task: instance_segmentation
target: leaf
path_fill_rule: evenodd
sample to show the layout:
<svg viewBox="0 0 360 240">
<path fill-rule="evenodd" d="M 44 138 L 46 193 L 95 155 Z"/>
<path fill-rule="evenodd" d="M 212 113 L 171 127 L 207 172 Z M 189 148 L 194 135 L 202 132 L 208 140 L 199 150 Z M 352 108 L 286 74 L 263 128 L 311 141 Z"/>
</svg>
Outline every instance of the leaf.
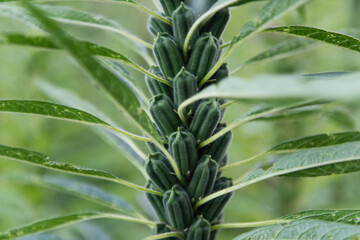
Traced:
<svg viewBox="0 0 360 240">
<path fill-rule="evenodd" d="M 58 191 L 76 196 L 92 202 L 94 202 L 121 212 L 132 215 L 137 215 L 133 207 L 123 199 L 115 195 L 105 192 L 101 189 L 93 185 L 73 179 L 59 177 L 50 175 L 40 176 L 34 175 L 30 175 L 26 173 L 11 173 L 9 174 L 1 174 L 0 179 L 9 181 L 14 182 L 18 182 L 22 184 L 30 185 L 34 185 Z"/>
<path fill-rule="evenodd" d="M 148 174 L 146 174 L 143 166 L 146 158 L 147 158 L 146 154 L 130 139 L 121 134 L 116 134 L 112 131 L 109 131 L 103 128 L 90 128 L 98 134 L 110 145 L 119 151 L 120 154 L 125 156 L 143 175 L 146 179 Z M 81 98 L 76 94 L 70 91 L 51 84 L 47 82 L 39 81 L 38 80 L 37 84 L 44 93 L 49 97 L 56 101 L 61 103 L 65 105 L 69 105 L 86 110 L 88 112 L 93 113 L 100 117 L 113 126 L 115 126 L 115 124 L 111 119 L 98 109 L 90 103 L 85 100 Z"/>
<path fill-rule="evenodd" d="M 264 169 L 257 169 L 249 174 L 240 182 L 231 187 L 225 189 L 212 194 L 204 198 L 197 203 L 196 204 L 196 208 L 208 201 L 225 194 L 242 188 L 255 183 L 277 176 L 285 176 L 308 177 L 324 176 L 328 175 L 348 173 L 360 171 L 360 141 L 355 141 L 353 142 L 349 142 L 337 145 L 306 149 L 301 149 L 297 151 L 280 156 L 271 166 Z"/>
<path fill-rule="evenodd" d="M 122 54 L 113 50 L 91 42 L 85 41 L 77 41 L 77 44 L 80 45 L 91 55 L 97 56 L 120 62 L 125 64 L 140 72 L 150 76 L 160 81 L 165 81 L 165 80 L 149 72 Z M 0 43 L 5 44 L 13 44 L 23 46 L 42 48 L 50 50 L 56 50 L 61 49 L 54 44 L 54 39 L 44 36 L 32 35 L 34 36 L 29 36 L 22 34 L 16 33 L 18 34 L 10 33 L 11 34 L 2 33 L 0 36 Z M 144 97 L 139 93 L 139 89 L 131 85 L 132 90 L 137 94 L 142 97 Z M 114 64 L 111 64 L 111 62 L 105 60 L 106 65 L 114 69 Z M 124 80 L 124 75 L 121 75 L 120 80 Z M 170 84 L 167 81 L 166 84 Z"/>
<path fill-rule="evenodd" d="M 156 145 L 163 146 L 159 143 L 162 141 L 159 135 L 145 111 L 141 107 L 139 101 L 134 93 L 132 93 L 128 86 L 119 80 L 115 74 L 103 66 L 91 56 L 89 54 L 83 46 L 79 45 L 75 40 L 58 27 L 55 22 L 45 16 L 43 12 L 32 5 L 25 2 L 25 6 L 41 23 L 52 35 L 59 45 L 68 51 L 78 63 L 82 65 L 99 85 L 114 99 L 118 107 L 122 109 L 130 118 L 132 122 L 150 138 Z"/>
<path fill-rule="evenodd" d="M 114 127 L 100 119 L 90 114 L 83 111 L 65 106 L 47 102 L 40 101 L 18 100 L 0 100 L 0 112 L 14 113 L 29 114 L 41 116 L 45 117 L 70 121 L 91 125 L 100 126 L 123 134 L 130 137 L 140 140 L 147 141 L 142 136 L 138 136 L 118 128 Z"/>
<path fill-rule="evenodd" d="M 334 32 L 329 31 L 311 27 L 303 26 L 283 26 L 279 27 L 266 28 L 265 32 L 276 32 L 294 35 L 303 37 L 324 42 L 330 44 L 341 47 L 351 50 L 355 51 L 360 52 L 360 39 L 355 38 L 351 36 L 340 33 Z"/>
<path fill-rule="evenodd" d="M 346 210 L 309 210 L 296 213 L 292 214 L 290 214 L 281 218 L 281 219 L 295 221 L 309 219 L 316 219 L 331 222 L 336 222 L 349 224 L 356 225 L 360 224 L 360 210 L 358 209 L 348 209 Z"/>
<path fill-rule="evenodd" d="M 74 214 L 42 220 L 31 224 L 4 232 L 0 233 L 0 240 L 12 239 L 32 234 L 51 230 L 68 225 L 90 220 L 103 218 L 116 219 L 122 220 L 126 221 L 139 223 L 152 226 L 156 225 L 156 223 L 149 221 L 130 217 L 123 215 L 109 213 L 91 212 L 86 213 L 80 213 Z"/>
<path fill-rule="evenodd" d="M 132 183 L 121 179 L 107 172 L 97 170 L 88 168 L 80 167 L 72 164 L 66 163 L 62 163 L 51 161 L 49 156 L 41 153 L 25 149 L 6 146 L 0 144 L 0 157 L 11 160 L 14 160 L 33 165 L 49 169 L 66 173 L 84 176 L 115 182 L 134 189 L 141 190 L 146 192 L 150 192 L 157 195 L 162 195 L 162 193 L 145 188 Z"/>
<path fill-rule="evenodd" d="M 259 228 L 255 230 L 242 234 L 234 239 L 237 240 L 256 240 L 265 239 L 280 240 L 289 239 L 293 240 L 308 239 L 338 239 L 345 240 L 358 239 L 360 236 L 360 226 L 354 226 L 341 223 L 336 223 L 326 222 L 318 220 L 301 220 L 282 225 L 276 225 Z"/>
<path fill-rule="evenodd" d="M 284 15 L 288 12 L 297 8 L 311 0 L 284 0 L 280 1 L 276 0 L 272 0 L 262 8 L 254 19 L 248 22 L 240 29 L 240 33 L 235 36 L 231 41 L 228 48 L 224 54 L 206 76 L 200 82 L 200 86 L 206 83 L 211 77 L 220 67 L 224 63 L 226 59 L 242 42 L 244 40 L 257 32 L 261 31 L 268 23 Z"/>
</svg>

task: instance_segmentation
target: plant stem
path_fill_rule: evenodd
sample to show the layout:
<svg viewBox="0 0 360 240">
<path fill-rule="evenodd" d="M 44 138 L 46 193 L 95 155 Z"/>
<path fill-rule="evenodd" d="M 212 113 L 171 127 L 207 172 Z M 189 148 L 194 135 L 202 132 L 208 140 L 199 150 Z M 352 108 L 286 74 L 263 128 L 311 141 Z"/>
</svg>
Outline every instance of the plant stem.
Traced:
<svg viewBox="0 0 360 240">
<path fill-rule="evenodd" d="M 263 153 L 258 154 L 247 159 L 234 163 L 230 164 L 226 166 L 224 166 L 220 168 L 219 167 L 219 171 L 224 171 L 229 170 L 229 169 L 238 167 L 248 163 L 259 158 L 266 156 L 268 154 L 267 152 L 263 152 Z"/>
<path fill-rule="evenodd" d="M 232 101 L 230 101 L 222 105 L 221 105 L 220 109 L 223 110 L 230 106 L 231 105 L 237 102 L 234 100 Z"/>
<path fill-rule="evenodd" d="M 257 222 L 253 222 L 237 223 L 228 223 L 213 225 L 211 228 L 212 231 L 220 229 L 246 228 L 249 228 L 266 226 L 278 224 L 285 224 L 290 222 L 290 220 L 275 219 L 273 220 L 261 221 Z"/>
</svg>

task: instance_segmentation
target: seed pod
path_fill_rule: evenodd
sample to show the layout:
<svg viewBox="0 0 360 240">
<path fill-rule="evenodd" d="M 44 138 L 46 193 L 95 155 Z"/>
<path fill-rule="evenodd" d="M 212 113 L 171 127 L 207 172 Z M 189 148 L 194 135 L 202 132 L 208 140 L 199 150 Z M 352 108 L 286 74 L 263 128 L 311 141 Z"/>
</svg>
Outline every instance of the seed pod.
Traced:
<svg viewBox="0 0 360 240">
<path fill-rule="evenodd" d="M 189 176 L 190 172 L 194 172 L 193 171 L 196 165 L 197 159 L 197 150 L 196 141 L 193 135 L 189 132 L 184 129 L 180 129 L 169 136 L 169 151 L 171 155 L 172 155 L 178 166 L 183 177 L 184 176 Z"/>
<path fill-rule="evenodd" d="M 171 17 L 173 11 L 179 7 L 182 1 L 180 0 L 160 0 L 161 5 L 166 15 L 166 16 Z"/>
<path fill-rule="evenodd" d="M 186 240 L 209 240 L 210 237 L 211 227 L 210 223 L 205 219 L 201 216 L 196 219 L 189 229 Z"/>
<path fill-rule="evenodd" d="M 213 66 L 216 58 L 219 52 L 219 46 L 217 40 L 210 34 L 206 34 L 199 38 L 196 42 L 193 48 L 189 61 L 187 65 L 187 69 L 198 77 L 198 81 L 204 78 L 204 77 L 209 71 Z"/>
<path fill-rule="evenodd" d="M 216 198 L 212 200 L 200 207 L 199 211 L 202 216 L 209 221 L 212 222 L 217 219 L 232 196 L 234 194 L 231 192 Z M 228 178 L 222 177 L 216 180 L 213 192 L 216 192 L 221 190 L 232 186 L 232 180 Z"/>
<path fill-rule="evenodd" d="M 230 10 L 227 8 L 226 8 L 219 11 L 211 18 L 207 21 L 202 30 L 202 33 L 210 33 L 215 37 L 218 39 L 220 39 L 228 22 L 229 22 L 230 16 Z"/>
<path fill-rule="evenodd" d="M 172 227 L 178 230 L 182 231 L 188 227 L 189 227 L 192 222 L 193 218 L 193 211 L 192 207 L 191 202 L 188 195 L 179 185 L 174 185 L 172 189 L 165 192 L 163 199 L 163 204 L 165 208 L 165 213 L 166 211 L 168 221 Z"/>
<path fill-rule="evenodd" d="M 229 69 L 227 65 L 227 63 L 225 63 L 220 66 L 220 67 L 215 73 L 212 77 L 212 79 L 216 79 L 217 81 L 218 82 L 219 82 L 224 79 L 229 77 L 230 76 Z"/>
<path fill-rule="evenodd" d="M 179 51 L 176 44 L 169 34 L 159 34 L 155 41 L 153 48 L 154 53 L 161 70 L 161 71 L 166 78 L 168 78 L 172 79 L 181 69 L 184 65 L 183 60 Z"/>
<path fill-rule="evenodd" d="M 170 99 L 164 95 L 160 94 L 155 96 L 150 100 L 150 112 L 162 136 L 166 137 L 177 130 L 178 126 L 182 123 L 180 119 L 176 113 L 173 105 Z"/>
<path fill-rule="evenodd" d="M 166 215 L 165 210 L 162 203 L 163 197 L 149 193 L 146 193 L 146 196 L 149 201 L 154 209 L 156 214 L 156 215 L 160 221 L 165 222 L 166 222 Z M 159 191 L 151 181 L 150 180 L 146 186 L 149 189 Z"/>
<path fill-rule="evenodd" d="M 181 103 L 187 99 L 191 97 L 197 93 L 197 83 L 195 75 L 194 75 L 188 71 L 183 68 L 182 69 L 175 77 L 173 81 L 173 89 L 174 103 L 176 108 L 178 108 Z M 185 108 L 184 111 L 185 115 L 190 111 L 194 112 L 196 108 L 196 103 L 193 103 Z"/>
<path fill-rule="evenodd" d="M 161 151 L 151 142 L 146 142 L 146 145 L 150 152 L 151 153 L 160 153 Z"/>
<path fill-rule="evenodd" d="M 172 17 L 173 29 L 175 40 L 181 50 L 182 49 L 184 48 L 184 43 L 188 32 L 192 26 L 195 21 L 195 15 L 192 9 L 188 7 L 183 3 L 181 3 L 179 7 L 172 13 Z M 199 33 L 197 29 L 192 35 L 189 46 L 192 47 L 196 40 L 199 36 Z"/>
<path fill-rule="evenodd" d="M 198 106 L 196 110 L 195 115 L 189 127 L 190 132 L 194 135 L 197 140 L 201 142 L 205 140 L 211 136 L 216 128 L 218 123 L 220 119 L 220 115 L 221 113 L 219 104 L 214 100 L 216 99 L 209 99 L 211 100 L 204 101 Z"/>
<path fill-rule="evenodd" d="M 211 158 L 217 162 L 219 164 L 220 164 L 225 156 L 233 136 L 231 131 L 229 131 L 221 137 L 212 143 L 204 150 L 204 154 L 209 155 L 211 155 Z M 217 132 L 223 130 L 226 126 L 225 124 L 219 127 L 218 126 Z"/>
<path fill-rule="evenodd" d="M 155 37 L 160 33 L 168 33 L 169 35 L 173 35 L 173 31 L 172 27 L 168 24 L 157 18 L 153 16 L 150 16 L 149 18 L 148 25 L 148 29 L 151 34 Z"/>
<path fill-rule="evenodd" d="M 173 91 L 171 87 L 155 79 L 150 77 L 151 76 L 146 75 L 145 78 L 146 83 L 148 88 L 153 96 L 161 94 L 162 94 L 166 95 L 171 101 L 173 98 Z M 153 74 L 158 76 L 162 76 L 160 69 L 158 66 L 152 66 L 151 68 L 150 66 L 149 72 Z"/>
<path fill-rule="evenodd" d="M 170 229 L 165 225 L 167 224 L 157 224 L 155 228 L 153 230 L 153 235 L 161 234 L 166 233 L 172 232 L 171 229 Z M 169 238 L 164 238 L 162 239 L 169 240 L 179 240 L 179 238 L 175 237 L 167 237 Z"/>
<path fill-rule="evenodd" d="M 171 189 L 172 186 L 177 183 L 177 179 L 175 175 L 173 173 L 172 168 L 170 164 L 166 158 L 160 153 L 156 153 L 150 155 L 145 165 L 145 169 L 148 175 L 154 184 L 160 189 L 164 191 Z"/>
<path fill-rule="evenodd" d="M 217 163 L 213 160 L 212 161 L 211 156 L 207 155 L 206 155 L 202 157 L 195 170 L 191 180 L 188 186 L 187 191 L 193 201 L 194 202 L 206 195 L 210 194 L 213 188 L 217 173 L 218 167 Z"/>
</svg>

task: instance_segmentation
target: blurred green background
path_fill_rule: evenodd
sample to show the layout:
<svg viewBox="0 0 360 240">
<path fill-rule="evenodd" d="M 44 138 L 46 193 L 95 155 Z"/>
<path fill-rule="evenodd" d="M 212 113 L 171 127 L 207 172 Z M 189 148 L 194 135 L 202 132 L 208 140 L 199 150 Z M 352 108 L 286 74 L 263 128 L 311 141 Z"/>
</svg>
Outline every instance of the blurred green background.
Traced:
<svg viewBox="0 0 360 240">
<path fill-rule="evenodd" d="M 56 161 L 73 163 L 82 166 L 108 171 L 124 179 L 141 184 L 146 184 L 141 175 L 126 159 L 122 154 L 98 136 L 92 128 L 73 123 L 35 117 L 7 114 L 0 114 L 0 144 L 29 148 L 48 154 Z M 271 219 L 296 211 L 319 208 L 355 208 L 360 206 L 360 189 L 357 185 L 360 181 L 360 175 L 355 173 L 344 176 L 321 177 L 314 179 L 275 178 L 237 191 L 225 212 L 227 222 L 239 222 Z M 123 126 L 135 132 L 131 125 L 103 94 L 88 81 L 88 77 L 65 52 L 48 52 L 35 49 L 12 46 L 0 46 L 0 99 L 23 99 L 52 100 L 39 89 L 39 81 L 46 81 L 57 86 L 73 91 L 96 106 Z M 255 122 L 234 130 L 234 139 L 229 152 L 231 162 L 242 160 L 259 153 L 283 141 L 312 134 L 337 132 L 358 129 L 359 110 L 351 104 L 336 103 L 326 107 L 323 113 L 310 115 L 303 119 L 295 118 L 278 121 Z M 109 209 L 76 197 L 43 188 L 11 182 L 0 177 L 0 231 L 47 217 L 87 210 L 109 211 Z M 252 65 L 235 74 L 239 76 L 251 77 L 260 74 L 298 74 L 337 71 L 358 71 L 360 64 L 360 54 L 330 46 L 322 46 L 282 60 Z M 337 31 L 360 27 L 360 13 L 359 0 L 315 0 L 299 11 L 291 13 L 272 25 L 291 24 L 302 24 Z M 51 232 L 65 239 L 141 239 L 150 234 L 150 230 L 143 226 L 115 220 L 95 220 Z M 125 28 L 147 41 L 152 42 L 150 34 L 146 31 L 147 15 L 128 6 L 108 2 L 96 3 L 76 1 L 66 1 L 61 4 L 97 13 L 119 22 Z M 146 67 L 146 63 L 128 49 L 118 35 L 92 28 L 62 25 L 76 37 L 97 42 L 124 53 L 136 62 Z M 262 34 L 254 37 L 241 46 L 228 60 L 230 67 L 234 69 L 248 58 L 285 38 L 275 34 Z M 264 4 L 260 2 L 233 9 L 231 21 L 224 35 L 224 41 L 230 40 L 247 20 L 251 19 Z M 138 209 L 142 211 L 144 195 L 128 188 L 104 181 L 97 181 L 71 176 L 74 180 L 90 182 L 129 201 Z M 12 173 L 65 175 L 7 160 L 0 159 L 0 175 Z M 14 32 L 41 33 L 12 19 L 0 18 L 1 30 Z M 252 105 L 245 103 L 238 103 L 230 107 L 224 119 L 229 122 L 248 110 Z M 247 229 L 222 231 L 219 239 L 231 239 Z M 242 168 L 227 172 L 229 176 L 239 177 L 246 172 Z M 129 69 L 133 73 L 139 84 L 145 89 L 143 76 Z M 153 8 L 151 1 L 141 0 L 143 4 Z"/>
</svg>

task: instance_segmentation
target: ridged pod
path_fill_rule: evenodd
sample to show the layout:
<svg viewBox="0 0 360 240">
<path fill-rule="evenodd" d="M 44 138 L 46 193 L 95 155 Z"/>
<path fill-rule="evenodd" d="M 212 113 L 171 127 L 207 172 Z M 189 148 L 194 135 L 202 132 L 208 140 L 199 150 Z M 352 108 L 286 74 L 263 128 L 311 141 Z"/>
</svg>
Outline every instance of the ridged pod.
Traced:
<svg viewBox="0 0 360 240">
<path fill-rule="evenodd" d="M 182 1 L 180 0 L 160 0 L 161 5 L 166 15 L 166 16 L 171 17 L 173 11 L 179 7 Z"/>
<path fill-rule="evenodd" d="M 178 108 L 181 103 L 187 99 L 191 97 L 197 93 L 197 83 L 195 75 L 191 73 L 183 68 L 182 69 L 175 77 L 173 81 L 173 89 L 174 103 L 176 108 Z M 184 111 L 185 115 L 191 111 L 194 112 L 196 108 L 197 103 L 193 103 L 185 108 Z"/>
<path fill-rule="evenodd" d="M 199 216 L 193 223 L 190 227 L 188 232 L 186 240 L 209 240 L 210 236 L 211 228 L 211 224 L 205 219 L 201 216 Z"/>
<path fill-rule="evenodd" d="M 232 196 L 234 194 L 231 192 L 216 198 L 212 200 L 200 207 L 199 211 L 202 216 L 210 222 L 214 221 L 219 217 L 223 210 L 226 205 Z M 222 177 L 216 180 L 213 192 L 216 192 L 221 190 L 232 186 L 232 180 L 228 178 Z"/>
<path fill-rule="evenodd" d="M 199 80 L 203 79 L 208 72 L 212 68 L 219 53 L 219 48 L 218 41 L 210 34 L 205 34 L 196 41 L 191 53 L 187 67 L 188 71 L 189 71 L 196 75 Z"/>
<path fill-rule="evenodd" d="M 188 194 L 178 185 L 174 185 L 171 190 L 165 192 L 163 199 L 163 203 L 169 224 L 176 229 L 182 231 L 190 226 L 193 220 L 193 211 L 191 203 Z"/>
<path fill-rule="evenodd" d="M 202 30 L 202 33 L 210 33 L 215 37 L 218 39 L 220 39 L 230 18 L 230 12 L 228 8 L 226 8 L 219 11 L 212 17 L 207 21 Z"/>
<path fill-rule="evenodd" d="M 184 65 L 182 57 L 176 44 L 169 34 L 163 34 L 159 34 L 155 41 L 153 48 L 154 54 L 156 58 L 162 73 L 166 78 L 171 79 L 179 72 Z"/>
<path fill-rule="evenodd" d="M 173 31 L 172 27 L 168 24 L 157 18 L 153 16 L 150 16 L 149 18 L 148 25 L 148 29 L 151 34 L 155 37 L 157 37 L 159 33 L 167 33 L 171 35 L 173 35 Z"/>
<path fill-rule="evenodd" d="M 150 154 L 145 166 L 145 168 L 146 172 L 154 184 L 160 189 L 164 191 L 171 189 L 173 185 L 177 184 L 177 179 L 168 160 L 160 153 Z"/>
<path fill-rule="evenodd" d="M 211 100 L 204 101 L 200 103 L 196 110 L 195 115 L 189 127 L 190 132 L 194 135 L 197 140 L 201 142 L 205 140 L 211 136 L 216 128 L 218 123 L 219 122 L 221 113 L 219 104 L 217 103 L 215 99 L 209 99 Z"/>
<path fill-rule="evenodd" d="M 181 50 L 182 49 L 184 48 L 184 43 L 188 32 L 192 26 L 196 19 L 195 20 L 195 15 L 192 9 L 188 7 L 183 3 L 181 3 L 179 7 L 172 13 L 172 17 L 173 29 L 175 40 Z M 190 48 L 192 47 L 196 40 L 199 36 L 199 33 L 197 29 L 193 34 L 190 40 L 189 44 Z"/>
<path fill-rule="evenodd" d="M 181 123 L 181 121 L 177 114 L 173 105 L 170 99 L 164 95 L 160 94 L 155 96 L 150 100 L 150 112 L 162 136 L 165 137 L 169 136 L 172 133 L 176 131 L 178 127 Z"/>
<path fill-rule="evenodd" d="M 233 136 L 231 131 L 229 131 L 218 139 L 205 148 L 204 153 L 204 154 L 209 155 L 211 155 L 211 158 L 217 162 L 219 164 L 220 164 L 225 156 L 232 139 L 232 135 Z M 217 128 L 216 132 L 223 130 L 226 126 L 224 123 L 223 125 Z"/>
<path fill-rule="evenodd" d="M 224 79 L 230 76 L 230 72 L 228 67 L 227 64 L 228 63 L 223 63 L 220 67 L 215 73 L 212 77 L 212 79 L 216 79 L 217 82 L 219 82 Z"/>
<path fill-rule="evenodd" d="M 195 170 L 191 180 L 188 186 L 187 191 L 191 198 L 193 202 L 194 202 L 203 197 L 211 193 L 213 189 L 217 174 L 218 167 L 217 163 L 213 160 L 212 161 L 211 156 L 207 155 L 204 155 L 200 160 Z"/>
<path fill-rule="evenodd" d="M 145 78 L 146 83 L 152 95 L 153 96 L 157 95 L 162 94 L 166 95 L 170 100 L 173 100 L 173 91 L 171 87 L 155 79 L 150 77 L 151 76 L 146 75 Z M 151 66 L 149 70 L 149 72 L 157 76 L 162 76 L 160 68 L 157 66 Z"/>
<path fill-rule="evenodd" d="M 158 153 L 162 152 L 157 148 L 159 147 L 154 146 L 156 145 L 151 142 L 146 142 L 146 145 L 150 152 L 151 153 Z"/>
<path fill-rule="evenodd" d="M 157 235 L 160 234 L 172 232 L 171 229 L 169 229 L 166 225 L 161 223 L 162 224 L 157 224 L 155 228 L 153 230 L 153 235 Z M 179 238 L 175 237 L 166 237 L 168 238 L 164 238 L 162 239 L 169 240 L 179 240 Z"/>
<path fill-rule="evenodd" d="M 180 128 L 178 131 L 171 134 L 168 141 L 170 154 L 172 155 L 178 166 L 183 177 L 184 176 L 189 176 L 190 173 L 194 171 L 196 165 L 197 159 L 197 152 L 196 141 L 193 135 L 189 132 L 184 129 Z"/>
<path fill-rule="evenodd" d="M 153 207 L 155 211 L 156 215 L 161 222 L 166 222 L 166 216 L 165 209 L 164 209 L 162 201 L 163 201 L 163 197 L 149 193 L 146 193 L 146 196 L 149 201 Z M 159 191 L 159 190 L 150 180 L 146 186 L 149 189 Z"/>
</svg>

